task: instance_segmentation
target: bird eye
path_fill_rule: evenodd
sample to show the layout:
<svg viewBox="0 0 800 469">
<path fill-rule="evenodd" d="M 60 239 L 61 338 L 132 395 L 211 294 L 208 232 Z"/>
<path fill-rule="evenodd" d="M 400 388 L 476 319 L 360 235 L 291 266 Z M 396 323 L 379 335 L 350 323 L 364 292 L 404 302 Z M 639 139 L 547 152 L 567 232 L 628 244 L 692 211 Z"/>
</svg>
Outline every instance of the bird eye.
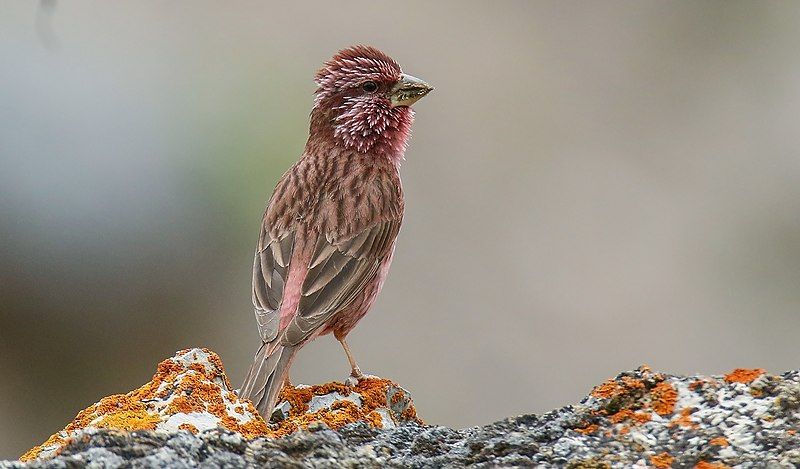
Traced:
<svg viewBox="0 0 800 469">
<path fill-rule="evenodd" d="M 378 86 L 374 81 L 367 81 L 362 85 L 362 89 L 367 92 L 373 92 L 377 90 Z"/>
</svg>

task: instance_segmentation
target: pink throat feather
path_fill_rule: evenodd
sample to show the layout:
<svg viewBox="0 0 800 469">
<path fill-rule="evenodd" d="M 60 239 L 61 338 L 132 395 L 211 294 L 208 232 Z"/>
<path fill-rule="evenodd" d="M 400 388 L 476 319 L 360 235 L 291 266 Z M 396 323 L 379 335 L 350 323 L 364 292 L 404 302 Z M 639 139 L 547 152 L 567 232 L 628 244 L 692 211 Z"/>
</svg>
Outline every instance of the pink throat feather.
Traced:
<svg viewBox="0 0 800 469">
<path fill-rule="evenodd" d="M 312 119 L 307 151 L 312 146 L 322 145 L 338 147 L 364 154 L 367 153 L 388 158 L 397 164 L 401 164 L 409 140 L 415 112 L 409 107 L 385 108 L 368 103 L 355 102 L 348 105 L 343 105 L 325 112 L 321 109 L 317 110 L 322 115 L 315 118 L 316 112 L 312 112 Z"/>
</svg>

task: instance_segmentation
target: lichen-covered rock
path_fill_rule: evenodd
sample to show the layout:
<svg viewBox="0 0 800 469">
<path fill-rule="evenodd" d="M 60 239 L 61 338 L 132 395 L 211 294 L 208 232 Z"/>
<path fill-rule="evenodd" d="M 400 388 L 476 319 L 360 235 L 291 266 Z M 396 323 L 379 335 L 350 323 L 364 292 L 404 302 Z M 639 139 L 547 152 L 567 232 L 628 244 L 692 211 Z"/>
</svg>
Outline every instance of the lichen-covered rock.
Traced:
<svg viewBox="0 0 800 469">
<path fill-rule="evenodd" d="M 738 369 L 722 377 L 677 377 L 653 372 L 646 366 L 624 374 L 597 387 L 581 403 L 580 420 L 573 430 L 583 435 L 580 439 L 569 441 L 570 463 L 602 461 L 610 466 L 619 467 L 634 463 L 642 467 L 763 467 L 768 462 L 776 467 L 794 467 L 797 458 L 789 450 L 800 442 L 795 433 L 800 417 L 800 412 L 782 407 L 782 402 L 789 402 L 800 387 L 797 371 L 771 377 L 761 369 Z"/>
<path fill-rule="evenodd" d="M 196 348 L 177 352 L 175 356 L 160 363 L 151 381 L 139 388 L 126 394 L 108 396 L 80 412 L 72 422 L 41 445 L 32 449 L 21 457 L 22 461 L 51 458 L 68 442 L 101 429 L 128 431 L 151 430 L 161 433 L 173 433 L 183 429 L 193 433 L 220 427 L 226 428 L 251 438 L 268 434 L 269 428 L 249 401 L 240 401 L 232 389 L 219 357 L 209 350 Z"/>
<path fill-rule="evenodd" d="M 44 460 L 58 454 L 67 444 L 82 441 L 103 430 L 131 431 L 152 431 L 156 434 L 174 434 L 182 430 L 195 434 L 211 429 L 225 429 L 245 439 L 260 437 L 277 438 L 318 423 L 337 430 L 346 424 L 363 421 L 375 428 L 391 428 L 405 422 L 419 422 L 408 392 L 388 380 L 378 379 L 362 380 L 355 388 L 334 382 L 315 386 L 286 387 L 281 391 L 279 407 L 284 413 L 270 425 L 266 423 L 248 400 L 240 400 L 232 388 L 218 356 L 210 350 L 196 348 L 177 352 L 175 356 L 160 363 L 152 380 L 143 386 L 126 394 L 108 396 L 79 413 L 73 421 L 42 444 L 32 449 L 21 457 L 21 461 Z"/>
<path fill-rule="evenodd" d="M 361 381 L 354 387 L 335 382 L 312 386 L 299 385 L 294 387 L 284 387 L 279 396 L 278 405 L 272 418 L 273 426 L 271 436 L 281 436 L 303 429 L 308 429 L 309 425 L 320 423 L 331 429 L 339 429 L 348 424 L 356 422 L 367 422 L 372 428 L 387 429 L 410 422 L 422 423 L 417 416 L 409 393 L 390 380 L 382 379 L 367 379 Z"/>
<path fill-rule="evenodd" d="M 81 467 L 91 462 L 99 467 L 415 467 L 486 467 L 655 468 L 797 467 L 800 463 L 800 436 L 796 435 L 800 420 L 800 372 L 794 371 L 776 377 L 761 370 L 738 369 L 723 377 L 671 376 L 640 367 L 597 386 L 582 402 L 540 416 L 522 415 L 483 426 L 459 430 L 423 424 L 409 417 L 406 424 L 381 428 L 375 420 L 362 418 L 376 410 L 361 411 L 362 420 L 338 426 L 342 421 L 320 413 L 317 420 L 306 421 L 307 411 L 330 412 L 334 406 L 325 398 L 314 398 L 316 392 L 345 397 L 343 409 L 391 394 L 391 389 L 361 391 L 357 399 L 352 390 L 335 386 L 291 389 L 284 393 L 285 420 L 294 421 L 299 431 L 274 423 L 270 431 L 290 431 L 281 438 L 247 438 L 223 427 L 199 432 L 124 432 L 101 430 L 74 439 L 54 458 L 27 462 L 0 462 L 0 469 Z M 390 411 L 390 418 L 411 413 L 401 405 Z"/>
</svg>

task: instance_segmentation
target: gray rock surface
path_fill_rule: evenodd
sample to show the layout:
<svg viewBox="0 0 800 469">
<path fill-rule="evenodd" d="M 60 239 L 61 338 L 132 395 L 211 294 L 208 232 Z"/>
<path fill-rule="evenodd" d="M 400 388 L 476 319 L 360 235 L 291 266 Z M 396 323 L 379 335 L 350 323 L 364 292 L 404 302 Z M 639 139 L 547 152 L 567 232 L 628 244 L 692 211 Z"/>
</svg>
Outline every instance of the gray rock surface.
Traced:
<svg viewBox="0 0 800 469">
<path fill-rule="evenodd" d="M 185 431 L 166 434 L 147 432 L 126 433 L 97 431 L 67 445 L 55 458 L 28 463 L 0 462 L 1 469 L 95 467 L 209 467 L 426 467 L 557 467 L 580 468 L 641 467 L 709 468 L 738 467 L 797 467 L 800 463 L 800 437 L 795 433 L 800 425 L 800 373 L 795 371 L 772 377 L 757 370 L 740 370 L 725 377 L 681 377 L 658 374 L 644 368 L 623 374 L 595 388 L 581 403 L 541 415 L 522 415 L 480 427 L 457 430 L 439 426 L 406 425 L 378 431 L 365 423 L 350 424 L 335 432 L 320 424 L 279 439 L 260 438 L 248 441 L 238 434 L 220 428 L 195 434 Z"/>
</svg>

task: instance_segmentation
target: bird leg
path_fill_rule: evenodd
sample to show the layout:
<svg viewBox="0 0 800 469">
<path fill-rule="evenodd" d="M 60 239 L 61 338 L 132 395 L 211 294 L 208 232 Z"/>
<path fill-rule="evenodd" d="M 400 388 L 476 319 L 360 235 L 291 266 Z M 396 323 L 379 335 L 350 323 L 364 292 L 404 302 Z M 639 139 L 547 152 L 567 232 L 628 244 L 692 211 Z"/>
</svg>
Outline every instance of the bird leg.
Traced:
<svg viewBox="0 0 800 469">
<path fill-rule="evenodd" d="M 341 344 L 343 348 L 348 360 L 351 367 L 351 372 L 350 377 L 354 378 L 356 382 L 360 379 L 364 377 L 364 374 L 362 373 L 353 356 L 345 339 L 341 338 L 342 339 L 337 339 Z"/>
</svg>

